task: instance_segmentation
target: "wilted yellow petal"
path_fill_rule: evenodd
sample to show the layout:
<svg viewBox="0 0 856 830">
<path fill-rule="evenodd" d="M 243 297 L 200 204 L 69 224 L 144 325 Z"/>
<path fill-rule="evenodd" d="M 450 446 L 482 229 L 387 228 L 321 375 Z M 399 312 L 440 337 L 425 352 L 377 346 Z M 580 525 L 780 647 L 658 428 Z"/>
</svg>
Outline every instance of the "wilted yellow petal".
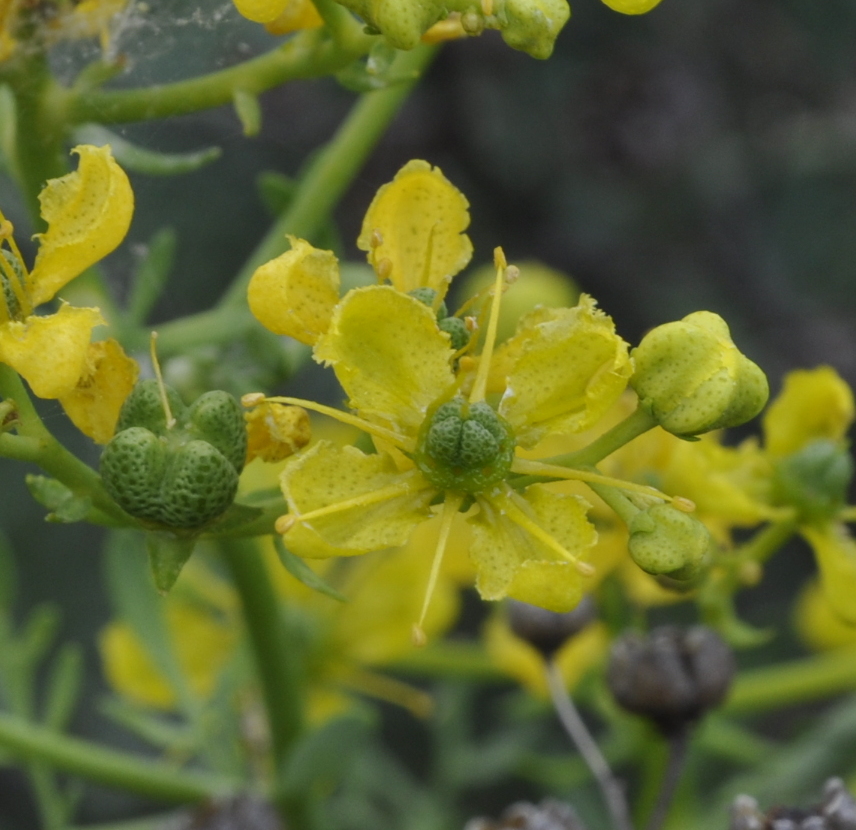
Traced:
<svg viewBox="0 0 856 830">
<path fill-rule="evenodd" d="M 494 614 L 484 627 L 484 641 L 488 654 L 499 669 L 519 682 L 532 694 L 543 699 L 549 698 L 545 675 L 544 658 L 533 646 L 513 634 L 502 614 Z M 605 625 L 594 623 L 572 637 L 556 652 L 554 659 L 569 691 L 573 690 L 582 677 L 605 655 L 609 641 Z"/>
<path fill-rule="evenodd" d="M 856 625 L 856 544 L 845 526 L 832 523 L 820 526 L 806 526 L 801 528 L 800 532 L 813 548 L 820 573 L 821 586 L 831 609 L 849 624 Z"/>
<path fill-rule="evenodd" d="M 846 382 L 828 365 L 811 370 L 800 370 L 791 372 L 785 377 L 783 389 L 771 404 L 763 418 L 766 448 L 772 455 L 781 456 L 790 454 L 800 449 L 809 442 L 816 439 L 827 439 L 839 441 L 845 436 L 854 418 L 854 400 L 852 391 Z"/>
<path fill-rule="evenodd" d="M 267 23 L 273 21 L 282 13 L 292 0 L 234 0 L 234 4 L 239 13 L 244 17 L 254 22 L 261 23 Z"/>
<path fill-rule="evenodd" d="M 167 622 L 178 662 L 191 690 L 201 698 L 208 697 L 214 690 L 220 671 L 234 651 L 236 638 L 234 629 L 222 622 L 209 610 L 173 600 L 168 605 L 166 610 Z M 102 631 L 99 644 L 105 672 L 110 685 L 122 695 L 141 704 L 163 709 L 175 707 L 177 697 L 176 693 L 130 627 L 123 622 L 112 622 Z"/>
<path fill-rule="evenodd" d="M 591 583 L 585 580 L 573 563 L 510 518 L 503 495 L 478 498 L 480 512 L 469 520 L 473 531 L 471 555 L 478 571 L 476 586 L 483 599 L 494 600 L 508 596 L 555 611 L 564 612 L 573 609 Z M 581 561 L 589 562 L 591 549 L 597 541 L 597 533 L 587 517 L 587 504 L 579 497 L 551 492 L 541 485 L 532 485 L 523 494 L 527 515 L 566 551 Z"/>
<path fill-rule="evenodd" d="M 311 436 L 309 414 L 303 408 L 264 401 L 245 414 L 248 436 L 247 463 L 258 457 L 269 463 L 280 461 L 290 456 L 309 443 Z"/>
<path fill-rule="evenodd" d="M 0 325 L 0 361 L 10 366 L 26 379 L 37 396 L 44 398 L 57 398 L 67 395 L 75 388 L 85 369 L 91 330 L 104 322 L 97 308 L 78 308 L 63 304 L 56 314 L 48 316 L 31 315 L 22 322 L 13 321 Z"/>
<path fill-rule="evenodd" d="M 336 309 L 328 332 L 316 345 L 315 358 L 333 366 L 336 375 L 349 397 L 349 403 L 362 417 L 408 435 L 414 435 L 424 420 L 428 407 L 452 388 L 454 378 L 450 365 L 452 354 L 448 335 L 439 331 L 434 314 L 426 305 L 387 286 L 373 286 L 350 291 Z"/>
<path fill-rule="evenodd" d="M 42 216 L 49 226 L 45 233 L 37 235 L 40 243 L 34 267 L 30 275 L 30 287 L 34 307 L 51 299 L 65 284 L 115 249 L 125 237 L 133 215 L 134 199 L 131 186 L 125 173 L 113 159 L 109 145 L 102 147 L 81 145 L 73 149 L 80 157 L 78 169 L 60 178 L 49 180 L 39 195 Z"/>
<path fill-rule="evenodd" d="M 440 170 L 421 160 L 411 160 L 399 171 L 393 180 L 379 189 L 366 213 L 357 246 L 368 253 L 368 260 L 382 278 L 389 279 L 395 288 L 404 293 L 425 285 L 444 294 L 451 278 L 466 266 L 472 255 L 472 243 L 463 232 L 469 225 L 468 201 L 445 177 Z"/>
<path fill-rule="evenodd" d="M 316 28 L 323 26 L 324 22 L 311 0 L 289 0 L 281 13 L 275 18 L 265 23 L 265 27 L 270 34 L 281 35 L 294 31 Z"/>
<path fill-rule="evenodd" d="M 60 402 L 69 417 L 78 429 L 99 444 L 106 444 L 113 436 L 121 407 L 135 385 L 139 372 L 137 362 L 126 355 L 121 346 L 116 340 L 111 339 L 89 344 L 83 372 L 75 388 L 67 395 L 61 397 Z"/>
<path fill-rule="evenodd" d="M 401 474 L 389 456 L 379 453 L 367 455 L 351 446 L 339 448 L 323 440 L 289 463 L 281 475 L 281 486 L 289 507 L 290 515 L 296 517 L 347 502 L 350 506 L 295 524 L 285 535 L 284 542 L 298 555 L 312 557 L 356 555 L 404 544 L 414 526 L 429 516 L 428 506 L 435 493 L 415 470 Z"/>
<path fill-rule="evenodd" d="M 251 311 L 264 326 L 276 334 L 290 336 L 312 346 L 328 328 L 333 310 L 339 299 L 339 274 L 338 261 L 332 252 L 316 249 L 307 242 L 290 236 L 291 250 L 258 268 L 251 279 L 248 289 L 248 302 Z"/>
<path fill-rule="evenodd" d="M 579 432 L 593 425 L 615 402 L 624 390 L 633 371 L 627 345 L 615 332 L 613 321 L 597 308 L 590 297 L 583 295 L 576 307 L 569 309 L 540 309 L 525 317 L 517 333 L 506 345 L 504 359 L 509 368 L 505 392 L 498 411 L 514 428 L 519 444 L 529 448 L 551 432 Z"/>
</svg>

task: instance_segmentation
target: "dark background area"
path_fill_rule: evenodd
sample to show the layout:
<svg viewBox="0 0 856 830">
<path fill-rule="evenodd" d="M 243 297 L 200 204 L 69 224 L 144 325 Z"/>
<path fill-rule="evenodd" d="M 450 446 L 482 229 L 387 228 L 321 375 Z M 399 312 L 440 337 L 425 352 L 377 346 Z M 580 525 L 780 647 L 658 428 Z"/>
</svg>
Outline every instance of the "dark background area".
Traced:
<svg viewBox="0 0 856 830">
<path fill-rule="evenodd" d="M 336 212 L 349 257 L 362 258 L 352 244 L 374 191 L 411 157 L 438 164 L 471 201 L 474 265 L 489 261 L 493 247 L 502 244 L 510 261 L 536 258 L 572 276 L 616 321 L 619 332 L 632 344 L 650 327 L 702 308 L 724 315 L 739 346 L 766 370 L 776 391 L 786 370 L 829 363 L 852 384 L 856 381 L 855 273 L 856 263 L 856 4 L 850 0 L 666 0 L 649 15 L 626 18 L 595 0 L 579 0 L 550 60 L 542 63 L 508 49 L 496 33 L 446 45 Z M 258 137 L 245 139 L 235 114 L 227 108 L 192 116 L 120 128 L 118 133 L 144 146 L 169 151 L 219 144 L 223 158 L 194 174 L 168 179 L 132 176 L 138 206 L 128 242 L 106 265 L 121 294 L 139 249 L 159 227 L 173 226 L 180 236 L 174 279 L 155 311 L 153 323 L 207 308 L 215 302 L 270 223 L 253 182 L 263 169 L 295 175 L 310 153 L 332 134 L 355 98 L 331 80 L 292 83 L 262 96 L 265 126 Z M 21 465 L 5 464 L 0 518 L 21 560 L 20 611 L 46 600 L 63 607 L 63 637 L 86 643 L 90 678 L 76 730 L 105 737 L 104 722 L 93 711 L 100 683 L 95 638 L 109 611 L 99 579 L 99 533 L 81 526 L 48 526 L 21 482 Z M 127 29 L 119 44 L 131 59 L 128 85 L 186 76 L 241 60 L 271 45 L 259 28 L 238 20 L 228 4 L 193 15 L 193 4 L 154 2 L 144 24 Z M 0 827 L 26 828 L 28 809 L 14 776 L 0 771 Z M 791 554 L 776 581 L 789 587 L 809 567 L 805 555 Z M 117 802 L 107 795 L 90 803 L 88 819 L 110 815 Z M 59 71 L 72 73 L 77 57 L 72 52 L 58 56 Z M 49 426 L 63 423 L 58 406 L 47 405 Z M 0 177 L 4 211 L 12 200 L 9 181 Z M 759 607 L 777 607 L 775 598 L 765 597 Z"/>
</svg>

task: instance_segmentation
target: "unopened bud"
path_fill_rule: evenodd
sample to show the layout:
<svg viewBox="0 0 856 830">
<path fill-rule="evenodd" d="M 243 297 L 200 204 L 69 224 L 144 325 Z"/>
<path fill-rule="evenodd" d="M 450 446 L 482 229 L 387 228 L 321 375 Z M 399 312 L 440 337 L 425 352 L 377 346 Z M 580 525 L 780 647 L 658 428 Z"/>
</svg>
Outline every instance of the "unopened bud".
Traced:
<svg viewBox="0 0 856 830">
<path fill-rule="evenodd" d="M 691 579 L 698 573 L 712 544 L 709 532 L 699 519 L 666 503 L 659 503 L 639 512 L 629 523 L 630 537 L 628 547 L 631 557 L 642 570 L 654 575 L 667 575 L 673 579 L 684 581 Z"/>
<path fill-rule="evenodd" d="M 573 610 L 563 613 L 550 611 L 524 602 L 513 600 L 509 601 L 507 607 L 509 627 L 516 636 L 527 642 L 548 659 L 563 646 L 566 641 L 581 631 L 597 618 L 597 607 L 590 596 L 585 596 Z"/>
<path fill-rule="evenodd" d="M 647 637 L 632 631 L 617 639 L 612 646 L 607 673 L 608 684 L 618 703 L 627 710 L 649 718 L 666 734 L 674 734 L 699 718 L 707 710 L 721 703 L 727 692 L 735 671 L 734 659 L 730 648 L 714 631 L 703 626 L 695 626 L 686 630 L 673 626 L 655 628 Z"/>
<path fill-rule="evenodd" d="M 687 316 L 682 320 L 662 325 L 650 331 L 632 353 L 636 368 L 630 383 L 637 393 L 641 403 L 664 429 L 680 437 L 692 437 L 711 430 L 739 425 L 756 416 L 766 403 L 769 393 L 766 377 L 759 367 L 740 352 L 731 339 L 728 327 L 722 318 L 710 312 L 702 311 Z"/>
</svg>

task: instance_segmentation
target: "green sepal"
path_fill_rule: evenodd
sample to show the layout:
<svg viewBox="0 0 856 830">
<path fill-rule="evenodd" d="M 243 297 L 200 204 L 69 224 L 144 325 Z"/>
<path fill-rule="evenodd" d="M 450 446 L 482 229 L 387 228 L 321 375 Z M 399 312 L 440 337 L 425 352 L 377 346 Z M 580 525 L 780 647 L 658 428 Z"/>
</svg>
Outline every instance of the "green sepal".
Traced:
<svg viewBox="0 0 856 830">
<path fill-rule="evenodd" d="M 139 147 L 100 125 L 90 124 L 75 129 L 75 140 L 79 143 L 100 146 L 109 144 L 114 157 L 124 169 L 134 172 L 158 176 L 180 175 L 196 171 L 219 158 L 222 154 L 222 148 L 214 146 L 186 153 L 165 153 Z"/>
<path fill-rule="evenodd" d="M 175 583 L 181 571 L 191 555 L 196 543 L 196 537 L 180 537 L 168 532 L 157 531 L 146 534 L 146 545 L 151 570 L 157 590 L 162 594 L 168 593 Z"/>
<path fill-rule="evenodd" d="M 87 496 L 79 496 L 59 481 L 50 477 L 33 474 L 28 474 L 25 478 L 26 484 L 31 494 L 36 500 L 50 511 L 46 517 L 46 521 L 57 523 L 72 523 L 81 521 L 86 518 L 92 508 L 91 499 Z"/>
<path fill-rule="evenodd" d="M 275 549 L 281 563 L 292 576 L 307 587 L 340 602 L 347 602 L 347 598 L 330 586 L 300 558 L 287 549 L 281 538 L 275 535 L 274 540 Z"/>
</svg>

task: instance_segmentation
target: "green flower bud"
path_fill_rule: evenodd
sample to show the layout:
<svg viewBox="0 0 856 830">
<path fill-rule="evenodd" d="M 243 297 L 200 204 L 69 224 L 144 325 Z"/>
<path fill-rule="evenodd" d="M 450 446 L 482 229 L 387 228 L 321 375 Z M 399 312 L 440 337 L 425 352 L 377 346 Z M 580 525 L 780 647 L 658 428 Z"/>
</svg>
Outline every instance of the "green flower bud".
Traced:
<svg viewBox="0 0 856 830">
<path fill-rule="evenodd" d="M 247 435 L 242 409 L 232 396 L 222 391 L 209 392 L 201 396 L 188 409 L 173 390 L 165 388 L 175 424 L 168 427 L 157 381 L 143 381 L 137 385 L 123 406 L 119 419 L 119 430 L 101 453 L 100 470 L 105 487 L 115 501 L 131 515 L 167 528 L 178 529 L 200 528 L 224 512 L 234 500 L 247 449 Z"/>
<path fill-rule="evenodd" d="M 795 506 L 804 519 L 812 522 L 831 519 L 845 503 L 849 486 L 853 476 L 853 462 L 848 452 L 839 443 L 826 439 L 819 439 L 809 443 L 797 452 L 778 461 L 774 473 L 772 495 L 776 504 Z"/>
<path fill-rule="evenodd" d="M 691 437 L 715 429 L 739 425 L 751 419 L 761 411 L 769 395 L 767 380 L 761 369 L 738 350 L 731 339 L 727 323 L 715 314 L 701 310 L 679 321 L 661 325 L 647 334 L 632 354 L 636 368 L 630 383 L 637 393 L 643 406 L 647 408 L 664 429 L 680 437 Z"/>
<path fill-rule="evenodd" d="M 503 38 L 508 45 L 539 59 L 549 58 L 553 51 L 555 40 L 570 16 L 570 8 L 565 0 L 506 0 L 499 4 L 497 15 L 500 21 L 500 30 Z"/>
<path fill-rule="evenodd" d="M 691 514 L 683 512 L 668 504 L 660 503 L 639 512 L 628 524 L 630 535 L 628 546 L 631 557 L 642 570 L 655 575 L 666 575 L 673 579 L 683 582 L 694 577 L 700 569 L 706 556 L 712 545 L 711 537 L 706 527 Z"/>
<path fill-rule="evenodd" d="M 415 457 L 416 463 L 431 483 L 439 489 L 467 493 L 479 493 L 504 478 L 510 469 L 514 456 L 514 436 L 508 424 L 485 402 L 470 404 L 461 397 L 440 405 L 426 420 L 422 428 Z"/>
</svg>

